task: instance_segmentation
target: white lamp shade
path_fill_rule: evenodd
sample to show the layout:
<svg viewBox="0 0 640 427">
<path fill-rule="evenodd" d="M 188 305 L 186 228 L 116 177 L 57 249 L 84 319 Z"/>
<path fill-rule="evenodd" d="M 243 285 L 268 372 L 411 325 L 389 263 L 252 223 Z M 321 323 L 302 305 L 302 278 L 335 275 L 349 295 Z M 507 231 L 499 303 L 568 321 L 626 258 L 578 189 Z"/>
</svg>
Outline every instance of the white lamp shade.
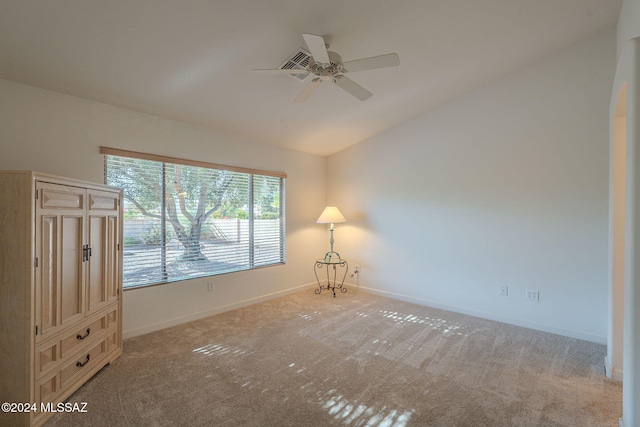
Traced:
<svg viewBox="0 0 640 427">
<path fill-rule="evenodd" d="M 327 206 L 322 213 L 316 222 L 321 224 L 334 223 L 343 223 L 347 222 L 345 218 L 341 213 L 337 207 L 333 206 Z"/>
</svg>

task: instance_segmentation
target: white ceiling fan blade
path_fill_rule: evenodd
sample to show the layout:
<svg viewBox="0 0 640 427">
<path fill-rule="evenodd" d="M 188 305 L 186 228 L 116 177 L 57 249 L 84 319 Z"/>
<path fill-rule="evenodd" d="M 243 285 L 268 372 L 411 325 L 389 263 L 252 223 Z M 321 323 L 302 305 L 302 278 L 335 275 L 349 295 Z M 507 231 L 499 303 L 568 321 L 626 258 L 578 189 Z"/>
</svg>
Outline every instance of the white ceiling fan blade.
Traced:
<svg viewBox="0 0 640 427">
<path fill-rule="evenodd" d="M 323 37 L 317 35 L 307 34 L 303 34 L 303 37 L 308 47 L 312 57 L 316 63 L 328 64 L 330 62 L 326 47 L 325 42 Z"/>
<path fill-rule="evenodd" d="M 252 72 L 255 72 L 267 74 L 282 74 L 286 75 L 295 74 L 309 74 L 309 71 L 305 69 L 253 69 Z"/>
<path fill-rule="evenodd" d="M 306 101 L 315 90 L 322 82 L 320 79 L 313 79 L 312 81 L 307 84 L 294 100 L 294 102 L 299 103 Z"/>
<path fill-rule="evenodd" d="M 343 75 L 339 75 L 341 76 L 336 76 L 334 83 L 355 97 L 362 101 L 368 99 L 373 94 L 352 80 Z"/>
<path fill-rule="evenodd" d="M 353 72 L 397 66 L 400 64 L 399 56 L 395 53 L 383 55 L 344 62 L 343 66 L 346 72 Z"/>
</svg>

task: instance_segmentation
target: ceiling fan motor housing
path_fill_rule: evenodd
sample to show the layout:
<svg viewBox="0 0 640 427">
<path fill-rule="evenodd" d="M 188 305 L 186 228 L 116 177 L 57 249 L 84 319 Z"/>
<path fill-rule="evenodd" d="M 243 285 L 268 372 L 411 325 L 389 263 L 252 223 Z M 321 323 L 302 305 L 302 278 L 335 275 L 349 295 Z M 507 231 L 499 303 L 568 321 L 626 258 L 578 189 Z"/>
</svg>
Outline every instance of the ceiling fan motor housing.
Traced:
<svg viewBox="0 0 640 427">
<path fill-rule="evenodd" d="M 327 51 L 330 62 L 331 63 L 325 64 L 315 62 L 313 58 L 310 58 L 309 63 L 309 68 L 313 74 L 317 75 L 321 80 L 326 80 L 333 79 L 337 75 L 343 72 L 343 65 L 341 56 L 336 53 L 331 51 Z"/>
</svg>

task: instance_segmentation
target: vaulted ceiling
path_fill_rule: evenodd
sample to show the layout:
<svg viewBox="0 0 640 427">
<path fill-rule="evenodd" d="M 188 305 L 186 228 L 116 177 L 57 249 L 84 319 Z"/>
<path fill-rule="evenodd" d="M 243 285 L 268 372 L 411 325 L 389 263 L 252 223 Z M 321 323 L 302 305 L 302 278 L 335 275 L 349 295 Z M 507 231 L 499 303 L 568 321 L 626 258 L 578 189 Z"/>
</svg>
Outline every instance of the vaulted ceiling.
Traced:
<svg viewBox="0 0 640 427">
<path fill-rule="evenodd" d="M 255 140 L 320 155 L 332 154 L 607 28 L 616 24 L 622 0 L 198 0 L 18 0 L 0 0 L 0 78 L 77 96 L 167 118 L 184 121 L 243 135 Z M 293 103 L 305 84 L 288 75 L 264 75 L 250 71 L 257 68 L 277 68 L 300 47 L 306 47 L 302 33 L 321 35 L 345 61 L 395 52 L 400 56 L 400 66 L 348 74 L 350 78 L 374 94 L 362 102 L 330 82 L 322 83 L 305 103 Z"/>
</svg>

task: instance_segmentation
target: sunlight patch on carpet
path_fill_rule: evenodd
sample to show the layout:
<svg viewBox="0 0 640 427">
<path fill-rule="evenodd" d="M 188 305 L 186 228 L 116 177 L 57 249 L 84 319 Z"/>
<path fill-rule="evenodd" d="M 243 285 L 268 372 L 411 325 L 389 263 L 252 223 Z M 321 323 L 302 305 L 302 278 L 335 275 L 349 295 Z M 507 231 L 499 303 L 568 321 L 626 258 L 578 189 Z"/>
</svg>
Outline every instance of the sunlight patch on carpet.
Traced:
<svg viewBox="0 0 640 427">
<path fill-rule="evenodd" d="M 228 354 L 236 356 L 244 356 L 255 352 L 244 349 L 236 348 L 232 348 L 219 344 L 213 344 L 208 344 L 202 347 L 197 348 L 192 351 L 195 353 L 200 353 L 209 356 L 217 356 L 224 355 Z"/>
<path fill-rule="evenodd" d="M 337 390 L 333 389 L 326 392 L 324 396 L 319 396 L 324 409 L 337 420 L 346 425 L 354 423 L 361 426 L 392 427 L 405 427 L 409 421 L 414 411 L 410 410 L 400 411 L 402 410 L 388 408 L 386 405 L 379 409 L 355 402 L 350 401 L 342 395 L 337 393 Z"/>
<path fill-rule="evenodd" d="M 305 320 L 313 320 L 314 318 L 315 317 L 320 316 L 323 314 L 321 312 L 317 311 L 312 311 L 314 312 L 310 314 L 304 313 L 298 313 L 297 316 Z"/>
<path fill-rule="evenodd" d="M 411 314 L 404 314 L 394 311 L 382 310 L 378 310 L 378 315 L 392 320 L 399 325 L 407 323 L 422 324 L 434 330 L 441 330 L 444 334 L 453 333 L 459 335 L 464 335 L 460 330 L 462 328 L 458 324 L 439 318 L 431 318 L 427 316 L 418 316 Z"/>
</svg>

